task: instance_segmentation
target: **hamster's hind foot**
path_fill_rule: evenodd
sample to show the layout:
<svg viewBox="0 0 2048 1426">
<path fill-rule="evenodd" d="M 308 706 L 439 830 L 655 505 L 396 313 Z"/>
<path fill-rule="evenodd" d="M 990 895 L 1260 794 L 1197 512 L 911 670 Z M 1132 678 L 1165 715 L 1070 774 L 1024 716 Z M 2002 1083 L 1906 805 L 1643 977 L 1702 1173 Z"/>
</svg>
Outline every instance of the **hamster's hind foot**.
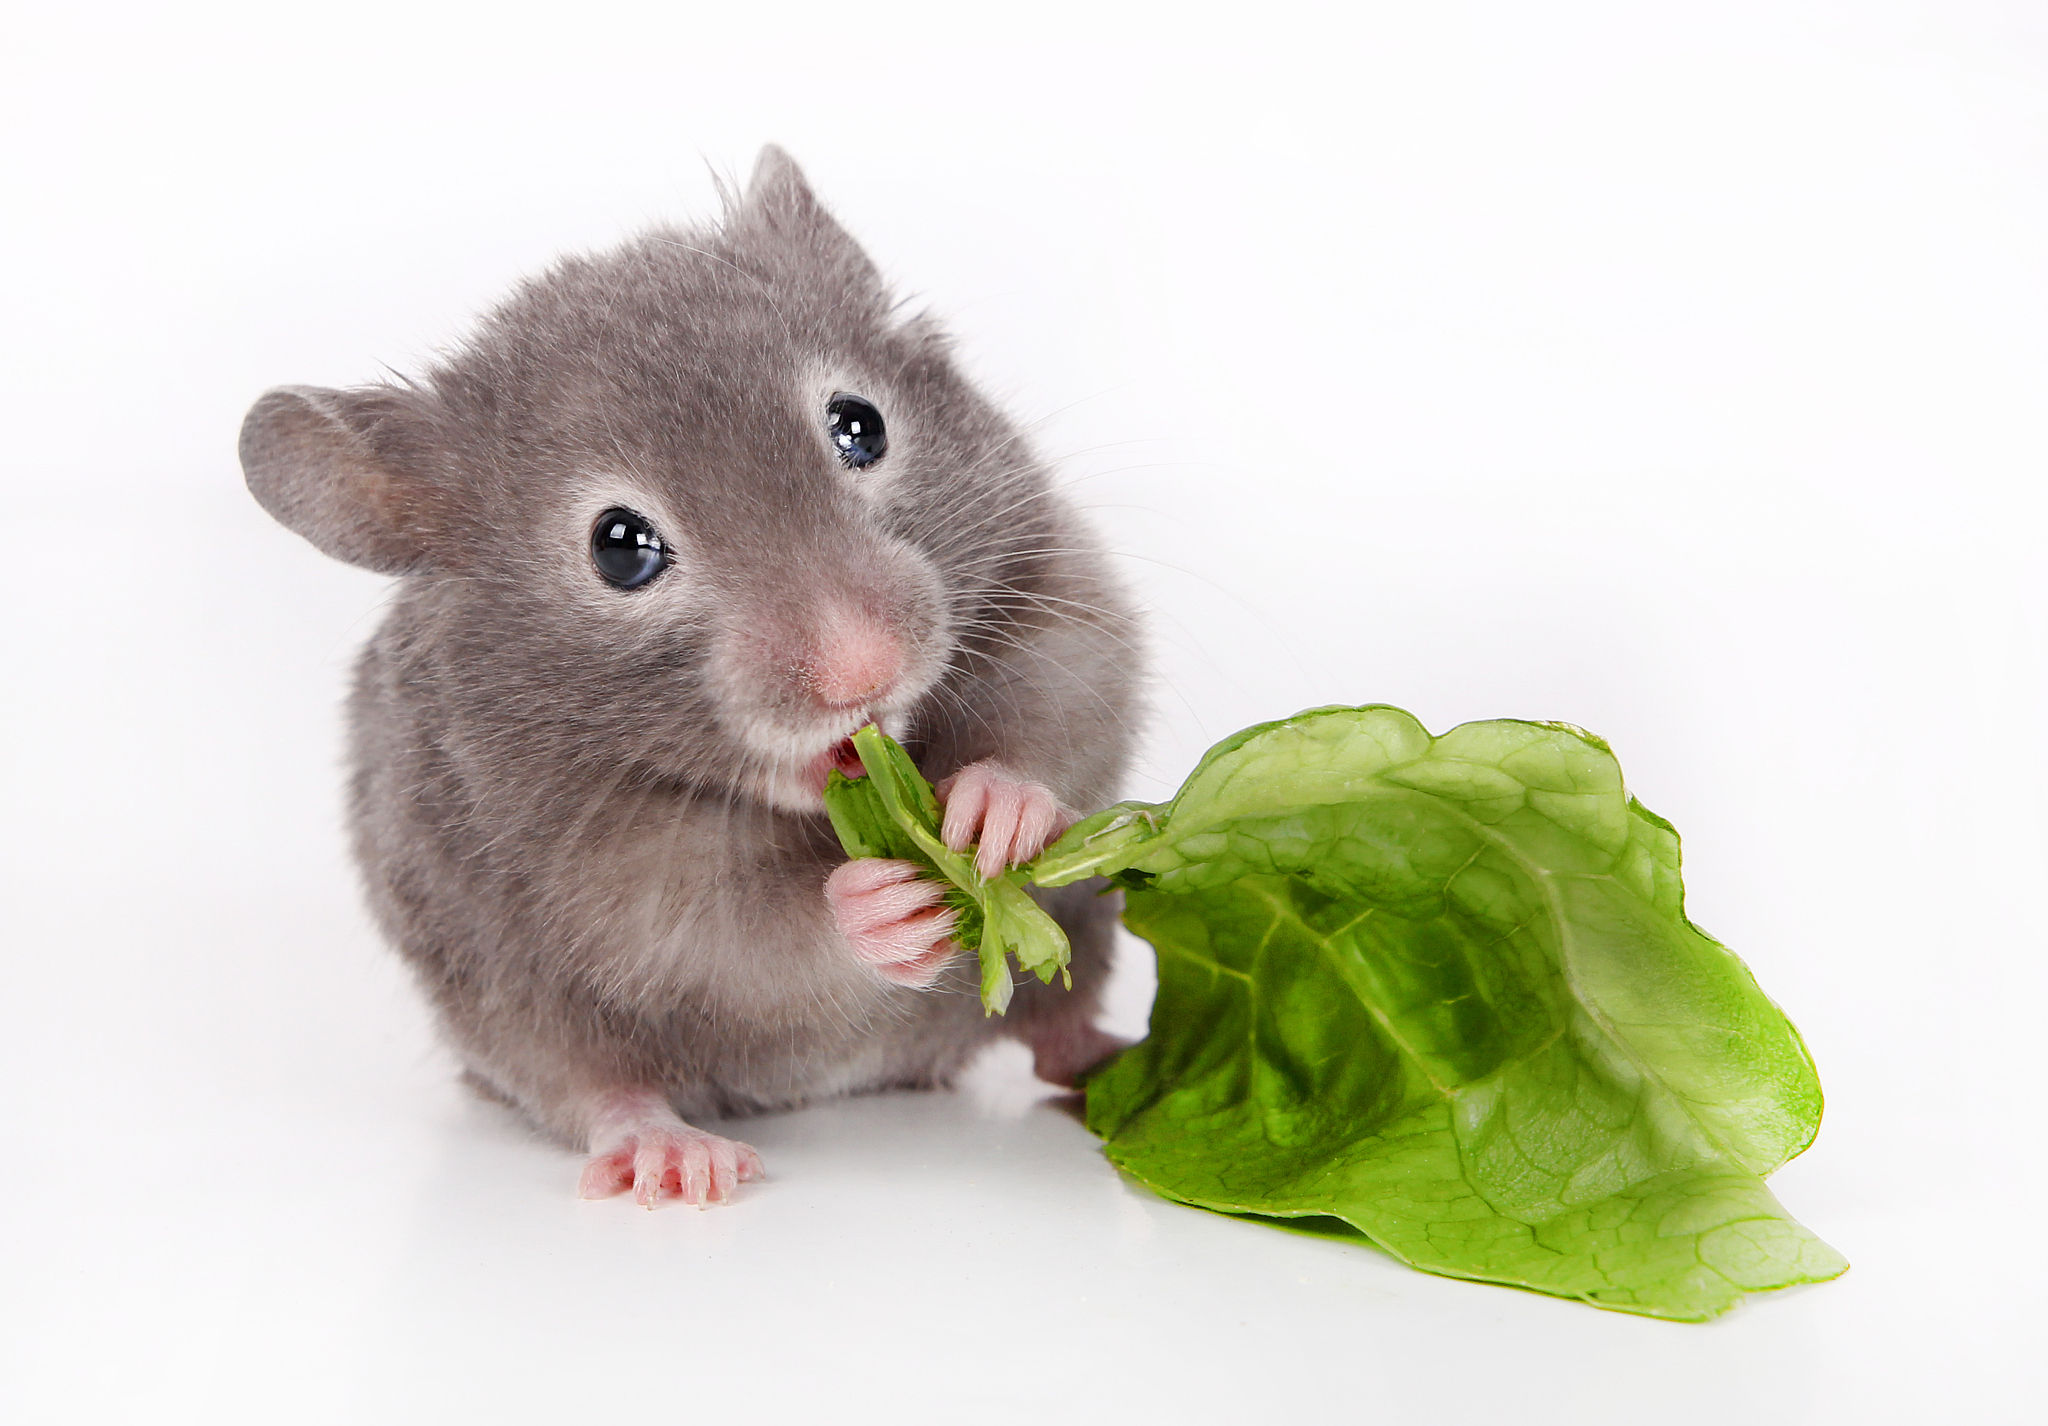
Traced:
<svg viewBox="0 0 2048 1426">
<path fill-rule="evenodd" d="M 1031 1026 L 1024 1035 L 1034 1055 L 1034 1074 L 1043 1081 L 1065 1088 L 1074 1089 L 1082 1078 L 1134 1042 L 1109 1034 L 1084 1019 L 1062 1017 Z"/>
<path fill-rule="evenodd" d="M 728 1201 L 738 1185 L 764 1177 L 760 1156 L 751 1146 L 686 1125 L 655 1095 L 634 1093 L 620 1096 L 620 1108 L 635 1107 L 641 1112 L 610 1114 L 591 1142 L 592 1156 L 580 1177 L 579 1196 L 586 1199 L 608 1198 L 631 1190 L 635 1203 L 650 1209 L 674 1200 L 700 1207 Z"/>
<path fill-rule="evenodd" d="M 582 1174 L 578 1194 L 585 1199 L 607 1198 L 631 1190 L 636 1203 L 650 1209 L 673 1200 L 702 1207 L 727 1201 L 738 1184 L 763 1177 L 764 1171 L 759 1155 L 751 1146 L 687 1127 L 654 1126 L 630 1136 L 625 1143 L 591 1157 Z"/>
</svg>

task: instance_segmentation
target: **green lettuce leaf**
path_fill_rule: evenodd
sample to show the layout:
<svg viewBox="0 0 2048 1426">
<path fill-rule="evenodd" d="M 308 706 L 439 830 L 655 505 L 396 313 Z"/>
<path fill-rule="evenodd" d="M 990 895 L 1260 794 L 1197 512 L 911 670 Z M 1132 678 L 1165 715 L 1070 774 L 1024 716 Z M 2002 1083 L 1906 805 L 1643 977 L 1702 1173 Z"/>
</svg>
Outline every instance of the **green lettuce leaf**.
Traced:
<svg viewBox="0 0 2048 1426">
<path fill-rule="evenodd" d="M 1804 1043 L 1738 960 L 1684 917 L 1676 832 L 1629 797 L 1606 744 L 1566 725 L 1500 721 L 1466 724 L 1436 739 L 1399 709 L 1322 709 L 1244 731 L 1211 751 L 1170 804 L 1118 806 L 1077 826 L 1031 868 L 1042 886 L 1105 873 L 1130 887 L 1125 922 L 1158 949 L 1160 987 L 1148 1036 L 1088 1082 L 1087 1119 L 1115 1163 L 1166 1196 L 1231 1213 L 1342 1220 L 1400 1259 L 1432 1272 L 1522 1286 L 1650 1316 L 1703 1321 L 1755 1291 L 1835 1277 L 1845 1260 L 1784 1213 L 1761 1178 L 1809 1144 L 1818 1128 L 1822 1094 Z"/>
<path fill-rule="evenodd" d="M 1212 749 L 1169 804 L 1122 803 L 1077 825 L 1033 863 L 998 880 L 1039 918 L 1026 925 L 937 836 L 937 804 L 905 754 L 875 733 L 859 746 L 870 776 L 827 794 L 849 854 L 902 856 L 933 868 L 978 913 L 985 1005 L 1008 998 L 1004 948 L 1044 976 L 1064 960 L 1064 938 L 1022 891 L 1102 874 L 1127 889 L 1126 923 L 1158 950 L 1159 990 L 1148 1038 L 1090 1077 L 1086 1113 L 1112 1161 L 1165 1196 L 1221 1211 L 1348 1226 L 1406 1263 L 1437 1273 L 1522 1286 L 1654 1317 L 1703 1321 L 1755 1291 L 1835 1277 L 1847 1263 L 1781 1209 L 1761 1178 L 1812 1142 L 1822 1110 L 1817 1077 L 1799 1035 L 1735 957 L 1684 917 L 1676 832 L 1629 797 L 1607 745 L 1568 725 L 1500 721 L 1466 724 L 1437 739 L 1397 708 L 1327 708 L 1246 730 Z"/>
<path fill-rule="evenodd" d="M 1014 991 L 1006 956 L 1047 983 L 1069 963 L 1070 946 L 1059 925 L 1027 894 L 1025 872 L 1015 868 L 994 879 L 980 877 L 971 855 L 950 850 L 940 837 L 940 811 L 933 791 L 906 752 L 872 724 L 852 737 L 867 776 L 850 780 L 836 770 L 829 773 L 824 805 L 849 857 L 884 857 L 914 862 L 948 887 L 946 902 L 959 914 L 953 938 L 965 949 L 979 953 L 984 1013 L 1004 1014 Z"/>
</svg>

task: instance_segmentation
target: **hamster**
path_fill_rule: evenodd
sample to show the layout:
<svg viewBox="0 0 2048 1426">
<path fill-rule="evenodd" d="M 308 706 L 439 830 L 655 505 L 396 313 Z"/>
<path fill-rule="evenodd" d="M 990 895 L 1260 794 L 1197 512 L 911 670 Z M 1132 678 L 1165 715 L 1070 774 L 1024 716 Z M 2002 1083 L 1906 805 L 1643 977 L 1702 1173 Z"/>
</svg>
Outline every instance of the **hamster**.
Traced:
<svg viewBox="0 0 2048 1426">
<path fill-rule="evenodd" d="M 1020 431 L 962 377 L 930 318 L 902 315 L 875 267 L 819 203 L 790 157 L 770 146 L 715 228 L 657 228 L 605 255 L 570 257 L 522 287 L 417 379 L 343 390 L 278 387 L 254 403 L 239 441 L 248 488 L 274 517 L 331 556 L 399 577 L 388 615 L 361 655 L 349 706 L 352 840 L 377 923 L 414 970 L 471 1085 L 588 1153 L 581 1194 L 706 1205 L 763 1172 L 757 1152 L 688 1122 L 785 1108 L 833 1095 L 944 1084 L 995 1035 L 1023 1040 L 1041 1077 L 1062 1084 L 1118 1046 L 1094 1025 L 1118 902 L 1086 883 L 1042 898 L 1073 940 L 1072 989 L 1025 978 L 1005 1018 L 983 1016 L 972 957 L 959 953 L 936 889 L 900 862 L 846 862 L 821 808 L 828 770 L 858 771 L 849 735 L 871 721 L 902 741 L 942 793 L 945 837 L 991 871 L 1031 858 L 1074 817 L 1115 800 L 1136 714 L 1136 629 L 1126 591 Z"/>
</svg>

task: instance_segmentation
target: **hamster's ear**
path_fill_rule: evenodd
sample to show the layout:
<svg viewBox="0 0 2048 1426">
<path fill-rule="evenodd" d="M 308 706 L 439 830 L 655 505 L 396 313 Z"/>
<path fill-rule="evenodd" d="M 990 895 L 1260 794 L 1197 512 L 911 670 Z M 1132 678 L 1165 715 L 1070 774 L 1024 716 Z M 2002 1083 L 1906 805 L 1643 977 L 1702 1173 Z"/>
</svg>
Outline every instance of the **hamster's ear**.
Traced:
<svg viewBox="0 0 2048 1426">
<path fill-rule="evenodd" d="M 761 149 L 752 175 L 734 214 L 734 228 L 758 236 L 771 238 L 793 246 L 814 261 L 837 272 L 844 279 L 862 282 L 881 290 L 880 274 L 856 242 L 832 217 L 816 197 L 795 161 L 779 146 L 771 144 Z"/>
<path fill-rule="evenodd" d="M 776 144 L 767 144 L 759 153 L 742 201 L 744 208 L 788 215 L 823 215 L 820 205 L 796 162 L 788 152 Z"/>
<path fill-rule="evenodd" d="M 384 573 L 401 574 L 425 569 L 436 528 L 437 489 L 428 477 L 429 451 L 417 398 L 398 388 L 365 388 L 345 391 L 310 387 L 278 387 L 262 395 L 250 410 L 241 429 L 239 450 L 247 484 L 255 497 L 272 516 L 331 556 Z"/>
</svg>

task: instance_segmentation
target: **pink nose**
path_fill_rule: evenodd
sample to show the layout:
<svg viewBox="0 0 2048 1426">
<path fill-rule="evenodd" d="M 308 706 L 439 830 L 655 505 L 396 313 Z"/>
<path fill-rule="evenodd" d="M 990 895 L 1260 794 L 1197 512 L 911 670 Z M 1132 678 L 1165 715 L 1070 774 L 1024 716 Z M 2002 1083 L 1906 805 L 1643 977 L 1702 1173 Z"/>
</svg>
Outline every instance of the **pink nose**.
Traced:
<svg viewBox="0 0 2048 1426">
<path fill-rule="evenodd" d="M 819 701 L 832 708 L 855 707 L 883 697 L 892 689 L 902 672 L 902 650 L 894 633 L 866 615 L 842 614 L 823 621 L 815 651 L 799 665 L 800 681 Z"/>
</svg>

